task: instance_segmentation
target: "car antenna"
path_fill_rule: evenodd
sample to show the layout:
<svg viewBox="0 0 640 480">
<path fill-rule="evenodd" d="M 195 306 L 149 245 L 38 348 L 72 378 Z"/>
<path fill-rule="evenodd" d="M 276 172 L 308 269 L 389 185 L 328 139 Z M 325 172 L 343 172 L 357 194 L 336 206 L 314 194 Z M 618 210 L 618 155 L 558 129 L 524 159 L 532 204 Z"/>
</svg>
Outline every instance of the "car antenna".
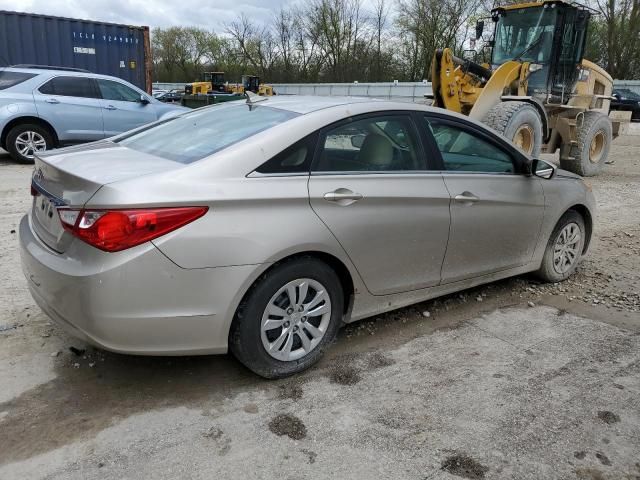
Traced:
<svg viewBox="0 0 640 480">
<path fill-rule="evenodd" d="M 245 94 L 247 97 L 247 101 L 245 102 L 249 105 L 253 105 L 260 102 L 268 100 L 268 97 L 258 95 L 250 91 L 246 91 Z"/>
</svg>

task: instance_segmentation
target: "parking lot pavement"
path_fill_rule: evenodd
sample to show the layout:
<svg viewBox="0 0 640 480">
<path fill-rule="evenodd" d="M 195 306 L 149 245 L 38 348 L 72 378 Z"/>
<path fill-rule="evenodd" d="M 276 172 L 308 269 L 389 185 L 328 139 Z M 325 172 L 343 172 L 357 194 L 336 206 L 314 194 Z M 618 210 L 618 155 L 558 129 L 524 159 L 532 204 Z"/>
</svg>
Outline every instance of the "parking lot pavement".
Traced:
<svg viewBox="0 0 640 480">
<path fill-rule="evenodd" d="M 0 158 L 0 286 L 0 479 L 132 478 L 366 478 L 631 479 L 640 476 L 640 266 L 640 136 L 616 139 L 606 173 L 590 180 L 600 206 L 591 251 L 574 277 L 563 284 L 543 285 L 528 277 L 511 279 L 382 315 L 344 328 L 337 341 L 317 368 L 293 378 L 273 383 L 256 378 L 229 357 L 143 358 L 111 354 L 88 348 L 51 324 L 29 297 L 19 267 L 15 229 L 30 200 L 28 188 L 30 169 Z M 71 346 L 87 349 L 78 356 L 67 350 Z"/>
</svg>

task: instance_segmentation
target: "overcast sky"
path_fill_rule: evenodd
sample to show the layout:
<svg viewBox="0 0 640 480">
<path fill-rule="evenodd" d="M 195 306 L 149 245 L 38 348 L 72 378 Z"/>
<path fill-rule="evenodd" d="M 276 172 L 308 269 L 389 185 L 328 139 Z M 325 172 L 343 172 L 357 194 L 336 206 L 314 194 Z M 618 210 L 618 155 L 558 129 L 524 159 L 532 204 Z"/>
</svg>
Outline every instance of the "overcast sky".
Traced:
<svg viewBox="0 0 640 480">
<path fill-rule="evenodd" d="M 242 11 L 251 19 L 265 22 L 269 21 L 275 9 L 290 0 L 230 0 L 200 1 L 158 0 L 0 0 L 0 10 L 7 10 L 60 16 L 135 25 L 147 25 L 151 27 L 165 27 L 174 25 L 197 26 L 222 32 L 224 24 L 233 20 Z"/>
</svg>

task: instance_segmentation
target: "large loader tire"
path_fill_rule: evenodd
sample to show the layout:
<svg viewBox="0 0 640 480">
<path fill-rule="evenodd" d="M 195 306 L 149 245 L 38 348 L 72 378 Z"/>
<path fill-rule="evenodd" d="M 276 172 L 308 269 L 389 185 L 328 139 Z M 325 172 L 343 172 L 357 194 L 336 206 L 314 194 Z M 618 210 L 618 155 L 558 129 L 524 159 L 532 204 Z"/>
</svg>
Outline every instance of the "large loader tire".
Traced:
<svg viewBox="0 0 640 480">
<path fill-rule="evenodd" d="M 527 102 L 515 101 L 506 101 L 495 105 L 487 114 L 483 120 L 485 124 L 504 136 L 524 152 L 533 157 L 537 157 L 540 153 L 543 140 L 543 134 L 542 121 L 538 112 L 534 106 Z"/>
<path fill-rule="evenodd" d="M 612 125 L 608 116 L 600 112 L 590 111 L 584 113 L 582 124 L 578 123 L 576 144 L 572 145 L 568 158 L 561 158 L 561 168 L 583 176 L 593 176 L 599 174 L 603 169 L 608 156 L 612 139 Z"/>
</svg>

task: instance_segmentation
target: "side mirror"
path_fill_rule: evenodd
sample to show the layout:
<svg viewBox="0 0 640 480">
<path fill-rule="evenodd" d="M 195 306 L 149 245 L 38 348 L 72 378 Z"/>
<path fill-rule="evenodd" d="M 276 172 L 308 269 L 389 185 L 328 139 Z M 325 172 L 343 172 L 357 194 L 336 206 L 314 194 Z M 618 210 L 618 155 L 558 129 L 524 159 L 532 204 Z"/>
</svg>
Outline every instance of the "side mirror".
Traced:
<svg viewBox="0 0 640 480">
<path fill-rule="evenodd" d="M 141 95 L 139 100 L 142 105 L 146 105 L 150 103 L 149 99 L 144 95 Z"/>
<path fill-rule="evenodd" d="M 551 179 L 555 174 L 556 170 L 555 166 L 545 161 L 538 159 L 533 159 L 530 165 L 531 174 L 540 178 L 547 179 Z"/>
<path fill-rule="evenodd" d="M 475 31 L 476 29 L 475 34 L 476 40 L 480 39 L 482 36 L 484 28 L 484 22 L 485 21 L 481 20 L 476 23 Z"/>
<path fill-rule="evenodd" d="M 355 135 L 351 137 L 351 145 L 355 148 L 360 149 L 364 143 L 365 137 L 366 136 L 361 134 L 359 135 Z"/>
</svg>

